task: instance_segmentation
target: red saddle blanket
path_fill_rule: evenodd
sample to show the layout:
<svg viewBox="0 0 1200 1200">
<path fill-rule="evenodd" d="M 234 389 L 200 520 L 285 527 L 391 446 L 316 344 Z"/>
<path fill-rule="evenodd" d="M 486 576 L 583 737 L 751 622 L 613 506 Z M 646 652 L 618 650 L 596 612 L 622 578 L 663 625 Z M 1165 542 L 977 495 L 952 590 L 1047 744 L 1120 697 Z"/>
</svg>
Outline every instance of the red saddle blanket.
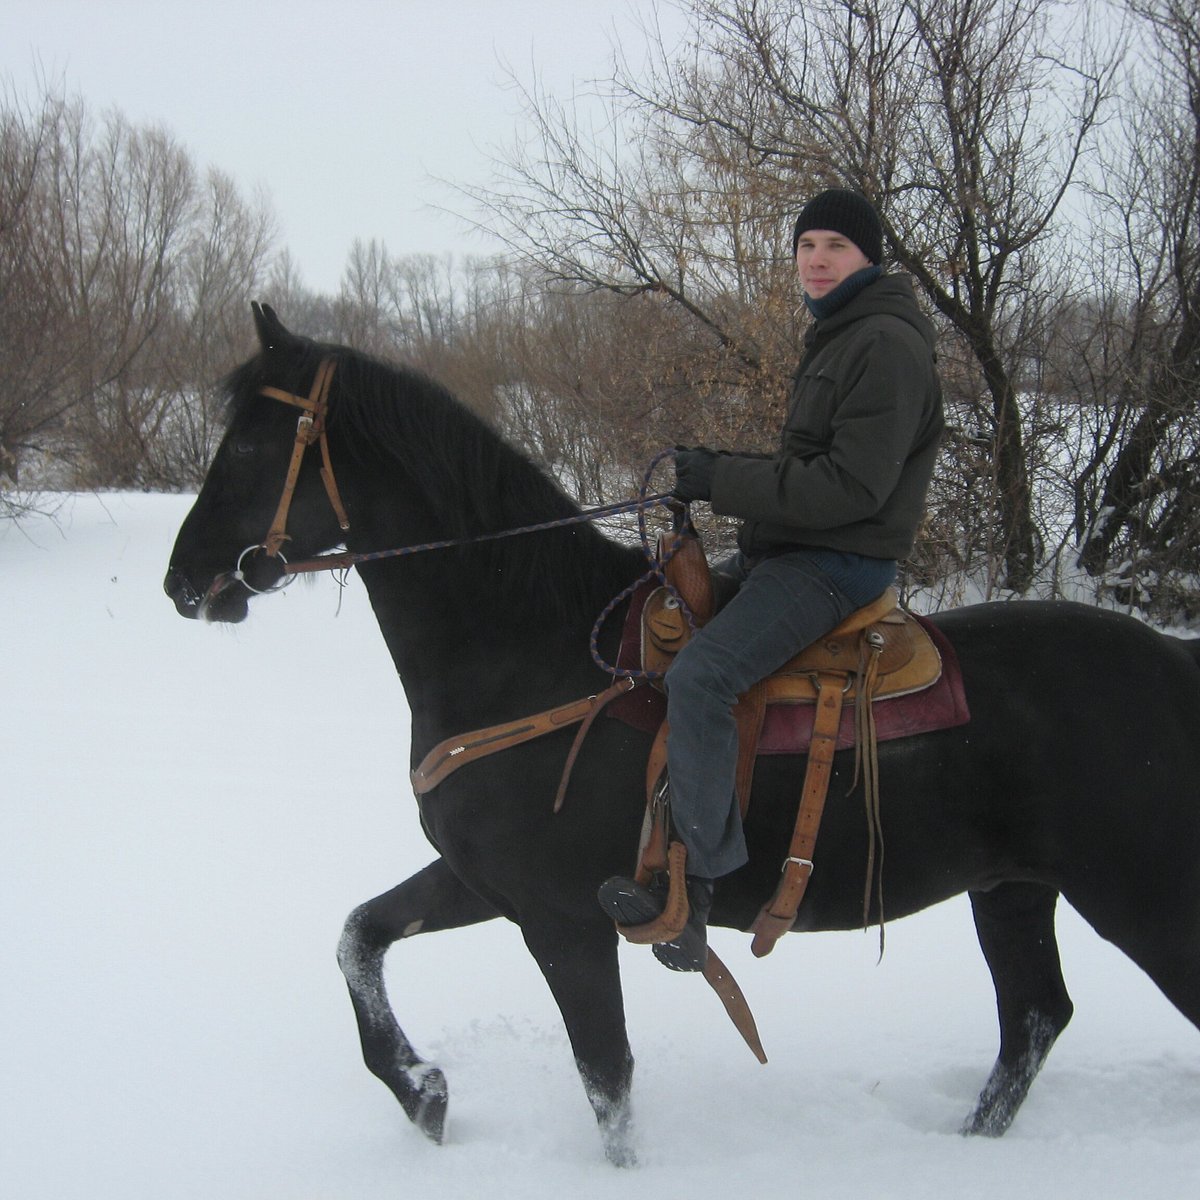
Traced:
<svg viewBox="0 0 1200 1200">
<path fill-rule="evenodd" d="M 927 630 L 942 659 L 942 676 L 924 691 L 874 701 L 877 740 L 883 741 L 955 727 L 969 722 L 970 716 L 957 657 L 952 645 L 935 625 L 914 613 L 914 617 Z M 768 704 L 758 748 L 758 754 L 804 754 L 810 745 L 815 704 L 785 702 Z M 666 696 L 656 687 L 638 687 L 607 705 L 606 714 L 644 732 L 656 732 L 666 715 Z M 643 606 L 654 585 L 648 585 L 634 594 L 624 626 L 617 665 L 619 669 L 637 671 L 641 664 L 641 615 Z M 854 704 L 848 704 L 842 714 L 838 740 L 839 750 L 854 747 Z"/>
</svg>

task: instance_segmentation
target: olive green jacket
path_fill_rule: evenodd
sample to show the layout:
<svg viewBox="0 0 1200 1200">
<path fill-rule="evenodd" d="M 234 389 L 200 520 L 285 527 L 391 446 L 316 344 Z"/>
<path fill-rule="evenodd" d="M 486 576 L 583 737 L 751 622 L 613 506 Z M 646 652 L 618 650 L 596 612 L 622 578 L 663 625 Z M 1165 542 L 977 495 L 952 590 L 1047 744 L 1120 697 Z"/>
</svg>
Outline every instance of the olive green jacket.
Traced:
<svg viewBox="0 0 1200 1200">
<path fill-rule="evenodd" d="M 917 308 L 909 276 L 885 275 L 868 285 L 828 319 L 815 322 L 805 337 L 805 353 L 793 379 L 779 450 L 772 456 L 722 454 L 715 464 L 711 503 L 715 512 L 743 519 L 738 546 L 752 558 L 801 546 L 821 547 L 889 559 L 902 559 L 911 552 L 944 427 L 940 384 L 935 363 L 933 327 Z"/>
</svg>

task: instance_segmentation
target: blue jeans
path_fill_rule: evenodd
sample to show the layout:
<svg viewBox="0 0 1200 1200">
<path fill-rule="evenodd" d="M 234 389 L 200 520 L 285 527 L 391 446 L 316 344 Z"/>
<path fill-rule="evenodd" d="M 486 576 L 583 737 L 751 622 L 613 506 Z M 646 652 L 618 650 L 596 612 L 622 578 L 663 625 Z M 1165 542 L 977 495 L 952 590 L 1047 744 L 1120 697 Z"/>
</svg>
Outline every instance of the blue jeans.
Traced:
<svg viewBox="0 0 1200 1200">
<path fill-rule="evenodd" d="M 896 562 L 816 548 L 795 550 L 761 560 L 748 570 L 738 592 L 710 623 L 695 633 L 673 662 L 665 678 L 669 720 L 668 763 L 673 827 L 688 850 L 687 873 L 715 878 L 737 869 L 748 859 L 735 794 L 738 740 L 732 709 L 739 695 L 840 623 L 848 614 L 876 599 L 896 578 Z"/>
</svg>

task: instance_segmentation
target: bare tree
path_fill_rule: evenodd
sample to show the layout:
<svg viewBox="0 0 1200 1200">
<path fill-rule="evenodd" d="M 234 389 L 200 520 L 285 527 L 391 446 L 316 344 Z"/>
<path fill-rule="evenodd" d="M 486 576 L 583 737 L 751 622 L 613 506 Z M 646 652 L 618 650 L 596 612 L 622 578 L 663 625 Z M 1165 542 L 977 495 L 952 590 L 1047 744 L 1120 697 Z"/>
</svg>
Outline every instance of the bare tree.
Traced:
<svg viewBox="0 0 1200 1200">
<path fill-rule="evenodd" d="M 735 411 L 774 401 L 796 336 L 794 272 L 780 241 L 781 186 L 771 171 L 757 171 L 752 156 L 722 128 L 681 123 L 660 104 L 645 102 L 620 81 L 610 110 L 598 117 L 581 103 L 564 104 L 536 88 L 524 93 L 533 132 L 527 142 L 509 149 L 504 183 L 496 187 L 467 189 L 518 260 L 526 262 L 551 285 L 600 289 L 622 297 L 652 297 L 677 309 L 692 327 L 689 364 L 697 394 L 693 419 L 678 430 L 677 437 L 710 433 L 705 408 L 731 401 L 719 420 L 737 424 Z"/>
<path fill-rule="evenodd" d="M 705 352 L 677 309 L 652 293 L 628 300 L 607 293 L 547 280 L 542 272 L 515 267 L 505 273 L 506 288 L 493 304 L 486 327 L 490 348 L 508 368 L 500 394 L 498 418 L 505 431 L 561 477 L 582 498 L 595 502 L 617 490 L 629 495 L 655 451 L 673 443 L 675 429 L 696 419 L 695 398 L 686 369 L 689 345 L 698 357 Z"/>
<path fill-rule="evenodd" d="M 632 111 L 627 142 L 599 140 L 575 110 L 534 91 L 528 97 L 537 140 L 509 154 L 506 186 L 475 193 L 512 246 L 557 277 L 626 294 L 655 290 L 683 309 L 710 338 L 707 372 L 769 427 L 768 393 L 780 391 L 788 343 L 794 344 L 787 214 L 818 184 L 856 185 L 880 206 L 893 259 L 910 272 L 970 353 L 974 371 L 957 397 L 975 437 L 987 436 L 992 461 L 974 499 L 990 516 L 980 524 L 1001 531 L 996 551 L 1009 587 L 1026 590 L 1040 552 L 1016 386 L 1022 348 L 1014 334 L 1037 267 L 1036 250 L 1053 234 L 1055 218 L 1108 92 L 1111 69 L 1078 47 L 1069 62 L 1047 0 L 815 0 L 801 8 L 788 0 L 691 0 L 692 40 L 682 54 L 661 51 L 649 80 L 618 67 L 609 119 Z"/>
<path fill-rule="evenodd" d="M 14 477 L 21 463 L 39 462 L 43 481 L 78 486 L 176 486 L 197 480 L 214 444 L 212 389 L 217 360 L 228 366 L 235 304 L 238 330 L 244 329 L 244 306 L 251 282 L 261 273 L 271 236 L 271 220 L 264 204 L 246 205 L 228 178 L 212 171 L 202 183 L 187 153 L 161 128 L 133 126 L 117 112 L 95 122 L 84 103 L 47 88 L 35 107 L 8 96 L 0 112 L 3 162 L 0 223 L 0 436 L 7 473 Z M 57 474 L 46 473 L 49 461 L 63 464 Z"/>
<path fill-rule="evenodd" d="M 195 184 L 192 162 L 162 129 L 135 129 L 116 113 L 107 118 L 98 137 L 92 139 L 83 109 L 59 143 L 52 180 L 58 217 L 55 227 L 56 270 L 63 300 L 79 336 L 87 343 L 87 369 L 74 381 L 79 395 L 67 427 L 80 467 L 78 482 L 86 485 L 139 486 L 160 405 L 152 379 L 145 369 L 151 340 L 170 323 L 172 294 Z"/>
<path fill-rule="evenodd" d="M 146 402 L 142 419 L 146 449 L 144 474 L 157 486 L 179 486 L 200 483 L 223 430 L 219 381 L 231 364 L 247 351 L 246 307 L 261 281 L 275 235 L 274 219 L 264 198 L 247 203 L 229 176 L 212 168 L 196 191 L 183 241 L 172 290 L 172 321 L 151 346 L 143 374 Z"/>
<path fill-rule="evenodd" d="M 1103 163 L 1102 205 L 1109 220 L 1103 280 L 1106 292 L 1104 335 L 1087 361 L 1102 380 L 1107 423 L 1097 434 L 1094 458 L 1077 482 L 1077 522 L 1081 563 L 1096 576 L 1111 571 L 1114 558 L 1124 565 L 1115 582 L 1131 602 L 1144 603 L 1157 591 L 1168 610 L 1184 599 L 1166 586 L 1168 573 L 1194 574 L 1199 567 L 1197 498 L 1200 494 L 1200 444 L 1195 431 L 1200 402 L 1200 7 L 1192 0 L 1130 0 L 1127 6 L 1143 39 L 1119 130 Z"/>
<path fill-rule="evenodd" d="M 17 483 L 24 463 L 47 448 L 47 441 L 78 397 L 69 382 L 86 351 L 73 337 L 58 300 L 53 271 L 50 233 L 44 218 L 48 208 L 44 177 L 66 109 L 62 99 L 48 93 L 34 106 L 6 93 L 0 115 L 0 476 Z"/>
<path fill-rule="evenodd" d="M 361 349 L 405 362 L 438 378 L 483 414 L 495 406 L 488 382 L 472 382 L 461 370 L 462 353 L 480 317 L 480 282 L 486 269 L 478 262 L 456 263 L 451 257 L 439 258 L 427 255 L 395 257 L 382 242 L 358 240 L 353 244 L 333 312 L 333 335 Z"/>
<path fill-rule="evenodd" d="M 258 282 L 262 289 L 262 297 L 288 316 L 289 324 L 318 339 L 331 340 L 337 336 L 336 298 L 314 292 L 304 282 L 299 268 L 289 250 L 283 248 L 270 259 L 270 265 L 266 277 Z"/>
</svg>

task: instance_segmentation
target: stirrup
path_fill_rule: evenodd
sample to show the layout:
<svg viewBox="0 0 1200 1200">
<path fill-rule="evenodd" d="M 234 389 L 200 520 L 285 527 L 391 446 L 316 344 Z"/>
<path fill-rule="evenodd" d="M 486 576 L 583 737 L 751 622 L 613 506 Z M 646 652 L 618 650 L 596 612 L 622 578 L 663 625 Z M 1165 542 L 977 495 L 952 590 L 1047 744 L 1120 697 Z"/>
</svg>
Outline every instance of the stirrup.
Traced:
<svg viewBox="0 0 1200 1200">
<path fill-rule="evenodd" d="M 605 891 L 619 876 L 601 886 L 599 897 L 602 906 L 615 917 L 628 914 L 625 921 L 615 919 L 617 931 L 631 943 L 641 945 L 671 942 L 680 937 L 686 927 L 690 913 L 685 876 L 686 849 L 680 842 L 672 843 L 668 853 L 669 881 L 665 903 L 660 908 L 650 888 L 633 880 L 627 881 L 631 885 L 618 894 L 614 886 L 606 899 Z M 629 921 L 633 916 L 643 916 L 642 921 Z"/>
</svg>

